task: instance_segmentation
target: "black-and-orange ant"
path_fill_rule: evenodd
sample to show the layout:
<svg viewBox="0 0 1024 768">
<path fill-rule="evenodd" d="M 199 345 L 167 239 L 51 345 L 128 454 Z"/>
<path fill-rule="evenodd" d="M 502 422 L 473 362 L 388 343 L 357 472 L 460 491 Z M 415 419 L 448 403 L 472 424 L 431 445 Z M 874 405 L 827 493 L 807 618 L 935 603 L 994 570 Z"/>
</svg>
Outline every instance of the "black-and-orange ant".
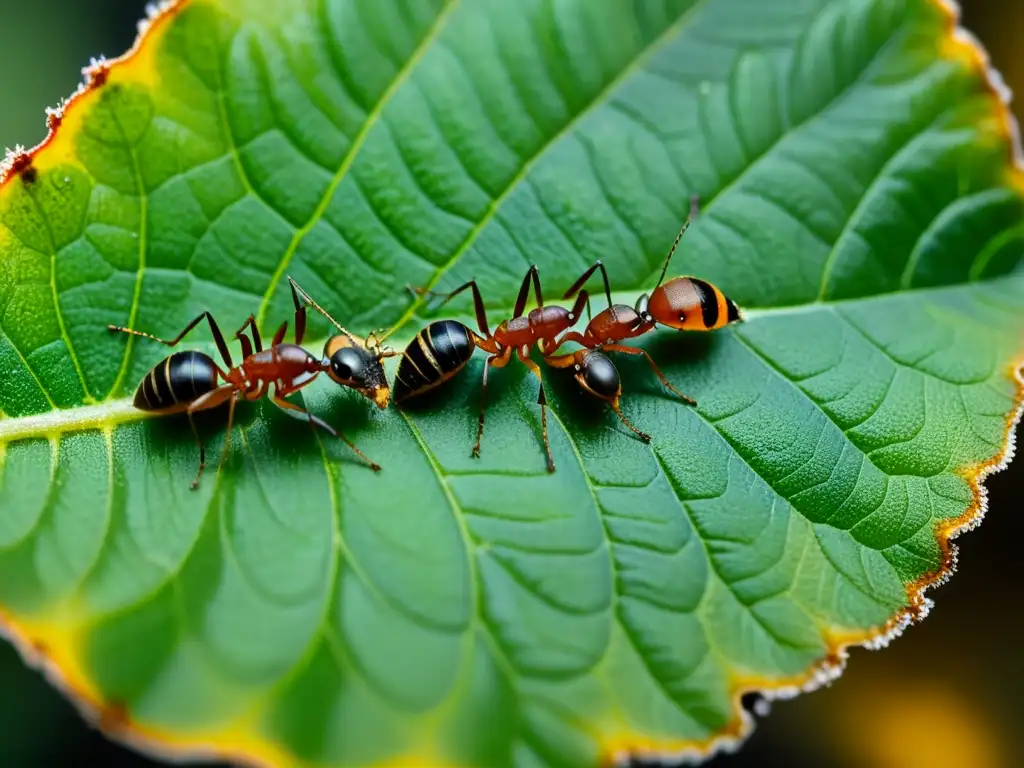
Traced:
<svg viewBox="0 0 1024 768">
<path fill-rule="evenodd" d="M 222 461 L 228 452 L 236 402 L 241 399 L 255 401 L 267 395 L 272 387 L 271 401 L 291 416 L 304 420 L 342 440 L 376 472 L 381 467 L 368 459 L 348 438 L 323 420 L 284 398 L 310 384 L 322 371 L 340 385 L 354 389 L 383 409 L 389 401 L 389 389 L 381 360 L 398 353 L 382 348 L 374 337 L 364 340 L 350 333 L 338 323 L 289 277 L 295 309 L 295 344 L 284 343 L 288 322 L 283 323 L 265 349 L 252 314 L 234 335 L 242 347 L 242 362 L 235 366 L 221 330 L 209 311 L 203 312 L 186 326 L 174 339 L 165 340 L 150 334 L 115 325 L 107 326 L 110 330 L 142 337 L 173 347 L 205 319 L 227 370 L 222 370 L 210 355 L 193 350 L 173 353 L 151 369 L 135 392 L 134 405 L 138 409 L 163 415 L 186 412 L 200 453 L 200 465 L 190 488 L 196 489 L 205 468 L 205 448 L 193 420 L 194 413 L 228 403 L 229 409 Z M 307 303 L 327 319 L 340 331 L 326 341 L 323 359 L 316 359 L 300 346 L 305 332 Z"/>
<path fill-rule="evenodd" d="M 646 350 L 619 342 L 644 335 L 660 324 L 677 330 L 710 331 L 742 319 L 736 304 L 717 287 L 696 277 L 677 277 L 664 281 L 671 259 L 690 224 L 696 204 L 694 200 L 690 215 L 684 223 L 667 254 L 657 285 L 649 295 L 645 293 L 639 297 L 634 307 L 613 303 L 608 275 L 602 262 L 598 259 L 565 293 L 563 298 L 568 299 L 579 292 L 595 271 L 600 270 L 609 307 L 592 317 L 583 333 L 569 331 L 556 342 L 555 349 L 570 340 L 586 348 L 620 352 L 645 357 L 666 388 L 694 407 L 696 402 L 673 387 Z"/>
<path fill-rule="evenodd" d="M 490 331 L 482 298 L 476 282 L 471 280 L 446 295 L 441 303 L 446 303 L 465 290 L 471 290 L 477 322 L 481 335 L 456 320 L 435 321 L 419 332 L 403 353 L 395 378 L 394 399 L 396 404 L 434 388 L 454 376 L 466 365 L 476 347 L 490 353 L 485 362 L 482 379 L 482 402 L 472 456 L 479 457 L 485 419 L 487 382 L 489 369 L 506 367 L 514 354 L 537 378 L 540 384 L 538 402 L 541 408 L 542 431 L 549 472 L 554 472 L 554 464 L 548 436 L 546 409 L 547 403 L 540 368 L 530 357 L 531 350 L 536 345 L 544 355 L 555 350 L 554 342 L 557 336 L 573 326 L 588 300 L 587 291 L 580 292 L 572 309 L 544 305 L 537 265 L 532 265 L 524 278 L 511 319 L 502 321 L 494 332 Z M 538 307 L 523 315 L 532 282 Z M 409 286 L 415 294 L 437 296 L 434 292 Z"/>
</svg>

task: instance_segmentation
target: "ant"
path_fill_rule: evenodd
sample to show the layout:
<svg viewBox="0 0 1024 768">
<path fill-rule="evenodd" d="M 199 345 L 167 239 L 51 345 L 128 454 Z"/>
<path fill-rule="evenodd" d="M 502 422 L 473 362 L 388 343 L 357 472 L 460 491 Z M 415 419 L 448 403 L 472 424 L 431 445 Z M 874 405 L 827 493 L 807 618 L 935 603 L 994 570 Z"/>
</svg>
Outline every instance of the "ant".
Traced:
<svg viewBox="0 0 1024 768">
<path fill-rule="evenodd" d="M 252 314 L 235 334 L 242 347 L 242 362 L 235 367 L 220 328 L 209 311 L 203 312 L 186 326 L 174 339 L 165 340 L 150 334 L 115 325 L 108 326 L 109 330 L 140 336 L 174 347 L 204 319 L 208 322 L 214 341 L 228 370 L 222 370 L 210 355 L 194 350 L 175 352 L 152 368 L 139 385 L 132 404 L 140 410 L 166 415 L 183 412 L 187 414 L 200 454 L 199 469 L 190 487 L 195 491 L 205 468 L 205 449 L 193 420 L 194 413 L 229 403 L 225 444 L 221 457 L 221 463 L 229 450 L 235 404 L 239 400 L 255 401 L 267 395 L 273 385 L 272 402 L 291 416 L 302 419 L 342 440 L 376 472 L 381 467 L 368 459 L 348 438 L 321 419 L 284 398 L 306 386 L 324 371 L 337 384 L 354 389 L 374 402 L 381 410 L 387 406 L 390 394 L 381 359 L 399 354 L 382 348 L 373 335 L 367 341 L 354 336 L 339 324 L 289 277 L 295 310 L 295 344 L 283 343 L 288 324 L 285 320 L 274 336 L 268 349 L 264 347 Z M 300 346 L 305 332 L 307 303 L 326 318 L 340 331 L 326 341 L 323 359 L 316 359 Z M 244 333 L 248 327 L 252 341 Z"/>
<path fill-rule="evenodd" d="M 523 280 L 511 319 L 502 321 L 494 332 L 490 331 L 482 298 L 475 280 L 469 281 L 445 296 L 442 305 L 467 289 L 472 291 L 476 319 L 481 335 L 459 322 L 451 320 L 436 321 L 420 331 L 404 351 L 396 374 L 394 397 L 396 404 L 434 388 L 451 378 L 465 366 L 476 347 L 490 353 L 485 362 L 482 378 L 482 402 L 472 456 L 479 457 L 485 419 L 487 379 L 490 368 L 503 368 L 511 361 L 513 353 L 536 376 L 540 384 L 538 403 L 541 408 L 542 429 L 548 471 L 553 472 L 555 468 L 549 442 L 546 412 L 547 403 L 540 368 L 530 357 L 530 351 L 536 344 L 544 355 L 556 350 L 555 338 L 576 323 L 589 297 L 585 290 L 580 292 L 572 309 L 556 306 L 544 306 L 537 265 L 531 265 Z M 523 315 L 532 282 L 538 307 Z M 408 286 L 415 295 L 437 295 L 434 291 Z"/>
<path fill-rule="evenodd" d="M 561 355 L 545 355 L 544 359 L 551 367 L 562 369 L 572 367 L 576 381 L 583 390 L 609 403 L 623 424 L 645 442 L 650 442 L 652 436 L 640 430 L 627 420 L 620 408 L 621 380 L 613 362 L 601 350 L 585 348 Z"/>
<path fill-rule="evenodd" d="M 554 350 L 569 340 L 589 349 L 600 349 L 644 356 L 665 387 L 694 407 L 697 402 L 675 389 L 648 353 L 640 348 L 619 343 L 624 340 L 635 338 L 652 331 L 659 324 L 678 330 L 711 331 L 742 319 L 736 304 L 714 285 L 696 277 L 677 277 L 663 283 L 670 262 L 683 235 L 689 227 L 696 208 L 696 196 L 691 201 L 691 214 L 684 223 L 667 254 L 657 285 L 650 294 L 644 293 L 638 299 L 634 307 L 613 303 L 608 276 L 602 261 L 598 260 L 565 292 L 563 298 L 568 299 L 578 292 L 596 270 L 600 270 L 609 307 L 590 319 L 583 334 L 570 330 L 554 344 Z"/>
</svg>

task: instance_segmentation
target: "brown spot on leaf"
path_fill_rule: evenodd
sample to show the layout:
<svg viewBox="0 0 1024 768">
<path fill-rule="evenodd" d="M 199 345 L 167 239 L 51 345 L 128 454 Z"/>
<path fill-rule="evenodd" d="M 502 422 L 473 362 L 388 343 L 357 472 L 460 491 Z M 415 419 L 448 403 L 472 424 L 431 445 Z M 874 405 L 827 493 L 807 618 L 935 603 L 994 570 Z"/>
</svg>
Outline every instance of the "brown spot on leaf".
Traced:
<svg viewBox="0 0 1024 768">
<path fill-rule="evenodd" d="M 38 176 L 37 171 L 33 165 L 32 155 L 27 152 L 20 152 L 12 158 L 9 172 L 11 176 L 18 175 L 25 184 L 32 184 L 37 180 Z"/>
<path fill-rule="evenodd" d="M 60 126 L 63 118 L 61 112 L 51 111 L 47 113 L 47 124 L 48 130 L 52 132 L 57 130 Z"/>
<path fill-rule="evenodd" d="M 34 638 L 30 641 L 32 651 L 40 658 L 44 658 L 49 656 L 49 646 L 46 642 L 39 638 Z"/>
<path fill-rule="evenodd" d="M 95 90 L 103 87 L 108 80 L 110 69 L 109 65 L 105 62 L 98 62 L 87 71 L 87 85 L 90 90 Z"/>
<path fill-rule="evenodd" d="M 116 734 L 124 731 L 131 725 L 131 719 L 126 705 L 122 702 L 117 701 L 113 701 L 108 703 L 100 709 L 98 723 L 100 730 L 107 734 Z"/>
</svg>

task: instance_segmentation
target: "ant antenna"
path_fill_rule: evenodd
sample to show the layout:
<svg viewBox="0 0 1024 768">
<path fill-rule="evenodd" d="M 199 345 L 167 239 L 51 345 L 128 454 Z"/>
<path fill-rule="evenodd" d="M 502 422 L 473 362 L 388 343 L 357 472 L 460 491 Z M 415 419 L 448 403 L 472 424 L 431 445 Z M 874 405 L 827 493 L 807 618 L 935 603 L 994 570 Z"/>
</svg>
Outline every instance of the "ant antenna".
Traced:
<svg viewBox="0 0 1024 768">
<path fill-rule="evenodd" d="M 389 329 L 382 328 L 373 330 L 368 334 L 366 342 L 367 347 L 372 352 L 380 359 L 395 356 L 399 353 L 390 349 L 382 343 L 392 331 Z"/>
<path fill-rule="evenodd" d="M 688 217 L 676 237 L 667 255 L 660 275 L 656 287 L 660 286 L 663 281 L 671 259 L 683 235 L 688 228 L 691 222 L 691 218 Z"/>
<path fill-rule="evenodd" d="M 301 296 L 305 302 L 328 320 L 344 335 L 354 344 L 358 344 L 359 340 L 339 323 L 325 310 L 319 305 L 289 276 L 288 280 L 294 293 Z"/>
</svg>

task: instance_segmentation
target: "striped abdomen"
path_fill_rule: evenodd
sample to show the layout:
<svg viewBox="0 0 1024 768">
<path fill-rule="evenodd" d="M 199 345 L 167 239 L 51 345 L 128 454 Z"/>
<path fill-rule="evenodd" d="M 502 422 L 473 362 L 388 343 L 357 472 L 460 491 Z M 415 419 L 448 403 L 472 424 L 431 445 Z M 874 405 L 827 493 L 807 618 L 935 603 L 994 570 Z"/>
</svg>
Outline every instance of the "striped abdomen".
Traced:
<svg viewBox="0 0 1024 768">
<path fill-rule="evenodd" d="M 652 292 L 648 305 L 648 311 L 657 323 L 676 329 L 701 331 L 718 329 L 740 318 L 737 306 L 719 288 L 699 278 L 679 277 L 667 281 Z"/>
<path fill-rule="evenodd" d="M 156 365 L 145 377 L 136 391 L 134 402 L 136 408 L 146 411 L 155 411 L 167 409 L 186 404 L 217 387 L 217 373 L 214 361 L 208 355 L 195 351 L 182 351 L 173 354 Z"/>
<path fill-rule="evenodd" d="M 404 351 L 396 375 L 393 392 L 393 399 L 397 403 L 435 387 L 455 375 L 469 360 L 475 348 L 475 343 L 467 327 L 454 320 L 443 320 L 432 323 L 420 331 Z"/>
</svg>

